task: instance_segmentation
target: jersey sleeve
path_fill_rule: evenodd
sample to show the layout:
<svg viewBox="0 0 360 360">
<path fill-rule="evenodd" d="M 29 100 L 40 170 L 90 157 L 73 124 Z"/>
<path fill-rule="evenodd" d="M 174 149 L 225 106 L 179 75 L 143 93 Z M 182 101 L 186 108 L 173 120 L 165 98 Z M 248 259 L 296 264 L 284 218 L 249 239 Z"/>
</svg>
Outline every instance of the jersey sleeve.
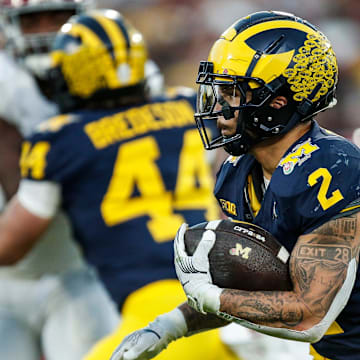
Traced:
<svg viewBox="0 0 360 360">
<path fill-rule="evenodd" d="M 73 173 L 78 170 L 81 165 L 82 157 L 77 156 L 77 141 L 75 132 L 68 125 L 70 121 L 68 116 L 54 117 L 40 126 L 37 132 L 32 135 L 23 142 L 20 162 L 21 178 L 36 181 L 49 181 L 62 185 L 69 177 Z"/>
<path fill-rule="evenodd" d="M 61 188 L 59 184 L 47 181 L 34 181 L 26 179 L 22 179 L 20 182 L 19 187 L 17 194 L 18 200 L 24 208 L 33 214 L 40 217 L 48 219 L 54 217 L 60 205 L 61 199 Z"/>
<path fill-rule="evenodd" d="M 273 190 L 281 202 L 284 208 L 295 208 L 296 218 L 292 219 L 300 229 L 301 233 L 305 234 L 310 232 L 333 218 L 348 215 L 355 212 L 360 211 L 360 160 L 359 151 L 351 145 L 346 143 L 341 143 L 336 146 L 320 144 L 319 151 L 315 151 L 309 156 L 304 158 L 293 167 L 292 172 L 287 165 L 276 172 L 276 188 Z"/>
</svg>

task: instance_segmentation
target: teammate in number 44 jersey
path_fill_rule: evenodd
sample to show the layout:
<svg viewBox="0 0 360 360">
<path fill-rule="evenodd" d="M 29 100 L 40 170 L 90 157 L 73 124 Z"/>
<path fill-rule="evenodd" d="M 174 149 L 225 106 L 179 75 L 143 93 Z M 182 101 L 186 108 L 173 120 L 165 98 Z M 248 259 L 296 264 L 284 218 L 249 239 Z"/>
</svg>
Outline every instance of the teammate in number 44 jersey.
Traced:
<svg viewBox="0 0 360 360">
<path fill-rule="evenodd" d="M 114 341 L 111 337 L 95 347 L 86 359 L 108 359 L 119 340 L 134 328 L 144 325 L 157 315 L 186 300 L 174 270 L 172 241 L 181 222 L 198 223 L 215 217 L 217 206 L 212 195 L 212 175 L 193 120 L 195 96 L 185 95 L 164 96 L 152 101 L 147 100 L 144 68 L 147 57 L 143 36 L 117 12 L 112 10 L 95 10 L 71 18 L 56 36 L 52 53 L 52 65 L 48 75 L 54 85 L 53 99 L 65 113 L 39 125 L 37 132 L 24 142 L 20 162 L 22 178 L 18 192 L 1 218 L 0 230 L 0 263 L 11 263 L 22 257 L 47 227 L 60 205 L 69 216 L 74 234 L 88 262 L 96 268 L 107 289 L 121 310 L 122 320 Z M 170 349 L 164 358 L 181 359 L 235 359 L 221 343 L 217 329 L 212 334 L 211 345 L 207 344 L 208 336 L 187 339 L 177 348 Z"/>
<path fill-rule="evenodd" d="M 112 360 L 150 359 L 178 337 L 222 325 L 225 320 L 239 323 L 251 329 L 273 336 L 312 343 L 311 353 L 315 359 L 356 360 L 360 358 L 360 274 L 358 268 L 360 244 L 360 149 L 343 138 L 319 127 L 314 118 L 317 113 L 333 106 L 338 71 L 335 55 L 327 38 L 307 21 L 287 13 L 265 11 L 249 15 L 237 21 L 225 31 L 212 47 L 208 61 L 201 62 L 197 80 L 199 87 L 197 112 L 195 116 L 205 147 L 210 150 L 221 146 L 231 155 L 224 163 L 217 176 L 215 194 L 225 214 L 236 220 L 252 222 L 270 231 L 290 252 L 289 269 L 293 284 L 293 291 L 246 291 L 219 288 L 210 281 L 208 254 L 216 238 L 211 229 L 216 228 L 216 222 L 210 223 L 194 255 L 189 257 L 183 250 L 186 225 L 182 225 L 175 240 L 175 266 L 189 303 L 158 318 L 147 327 L 128 336 L 119 346 L 112 356 Z M 209 135 L 206 124 L 216 122 L 221 134 L 216 138 Z"/>
</svg>

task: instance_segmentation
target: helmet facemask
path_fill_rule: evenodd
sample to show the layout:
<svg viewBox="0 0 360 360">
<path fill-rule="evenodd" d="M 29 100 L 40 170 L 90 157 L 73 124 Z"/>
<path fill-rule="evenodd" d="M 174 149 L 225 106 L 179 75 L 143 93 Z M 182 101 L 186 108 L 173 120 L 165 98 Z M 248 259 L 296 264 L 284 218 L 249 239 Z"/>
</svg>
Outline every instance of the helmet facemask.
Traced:
<svg viewBox="0 0 360 360">
<path fill-rule="evenodd" d="M 247 152 L 253 145 L 282 133 L 288 119 L 294 113 L 294 104 L 290 101 L 284 108 L 276 109 L 270 106 L 272 100 L 281 94 L 288 95 L 284 89 L 285 79 L 276 81 L 266 85 L 262 79 L 251 77 L 212 73 L 212 64 L 208 62 L 201 62 L 197 81 L 200 85 L 198 91 L 197 104 L 196 122 L 206 149 L 211 149 L 222 147 L 230 154 L 237 156 Z M 236 133 L 231 136 L 219 135 L 215 137 L 209 129 L 214 129 L 214 124 L 221 115 L 227 121 L 237 116 Z"/>
</svg>

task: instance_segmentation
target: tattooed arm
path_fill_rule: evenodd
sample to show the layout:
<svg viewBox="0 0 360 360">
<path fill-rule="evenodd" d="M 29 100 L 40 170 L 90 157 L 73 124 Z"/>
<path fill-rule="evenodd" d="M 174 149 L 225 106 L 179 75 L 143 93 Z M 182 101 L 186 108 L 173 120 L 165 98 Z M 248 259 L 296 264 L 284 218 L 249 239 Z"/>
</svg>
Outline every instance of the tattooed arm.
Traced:
<svg viewBox="0 0 360 360">
<path fill-rule="evenodd" d="M 351 216 L 330 221 L 309 234 L 300 236 L 292 252 L 290 262 L 290 273 L 294 286 L 293 291 L 282 292 L 276 291 L 258 291 L 254 292 L 226 289 L 222 292 L 220 311 L 246 321 L 263 326 L 264 327 L 248 326 L 256 330 L 266 333 L 287 338 L 307 341 L 311 339 L 318 340 L 319 332 L 325 332 L 330 324 L 334 320 L 345 305 L 352 288 L 359 256 L 360 240 L 360 212 Z M 275 328 L 292 330 L 289 332 L 271 331 Z M 310 329 L 315 329 L 317 333 L 305 333 Z M 341 295 L 334 301 L 335 297 L 341 290 Z"/>
<path fill-rule="evenodd" d="M 360 245 L 360 213 L 330 221 L 314 231 L 310 234 L 300 236 L 291 255 L 290 264 L 290 272 L 294 287 L 293 291 L 256 291 L 252 292 L 230 289 L 224 289 L 221 295 L 220 313 L 231 316 L 226 319 L 237 320 L 243 325 L 264 333 L 281 337 L 306 341 L 317 341 L 320 333 L 325 332 L 331 323 L 324 322 L 324 318 L 334 320 L 345 304 L 350 294 L 353 284 L 351 279 L 356 271 L 355 260 L 358 261 Z M 196 312 L 185 304 L 180 307 L 185 317 L 189 333 L 197 332 L 201 329 L 221 326 L 227 323 L 215 319 L 211 316 L 205 316 Z M 342 288 L 340 303 L 333 300 Z M 315 328 L 317 332 L 308 334 L 306 330 Z M 280 329 L 292 330 L 287 332 Z M 333 303 L 337 304 L 331 307 Z"/>
</svg>

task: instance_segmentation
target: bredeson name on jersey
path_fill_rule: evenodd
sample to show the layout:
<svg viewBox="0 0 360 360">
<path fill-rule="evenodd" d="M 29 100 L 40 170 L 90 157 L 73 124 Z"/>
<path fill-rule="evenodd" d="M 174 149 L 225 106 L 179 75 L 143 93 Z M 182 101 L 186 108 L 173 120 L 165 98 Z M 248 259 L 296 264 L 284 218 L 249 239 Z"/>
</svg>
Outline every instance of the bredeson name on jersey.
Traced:
<svg viewBox="0 0 360 360">
<path fill-rule="evenodd" d="M 96 148 L 100 149 L 110 145 L 116 142 L 132 138 L 151 131 L 158 131 L 171 128 L 188 126 L 193 124 L 193 109 L 188 102 L 184 100 L 159 103 L 148 104 L 138 108 L 132 108 L 125 112 L 121 112 L 110 116 L 104 117 L 99 120 L 86 125 L 84 128 L 89 137 Z"/>
</svg>

